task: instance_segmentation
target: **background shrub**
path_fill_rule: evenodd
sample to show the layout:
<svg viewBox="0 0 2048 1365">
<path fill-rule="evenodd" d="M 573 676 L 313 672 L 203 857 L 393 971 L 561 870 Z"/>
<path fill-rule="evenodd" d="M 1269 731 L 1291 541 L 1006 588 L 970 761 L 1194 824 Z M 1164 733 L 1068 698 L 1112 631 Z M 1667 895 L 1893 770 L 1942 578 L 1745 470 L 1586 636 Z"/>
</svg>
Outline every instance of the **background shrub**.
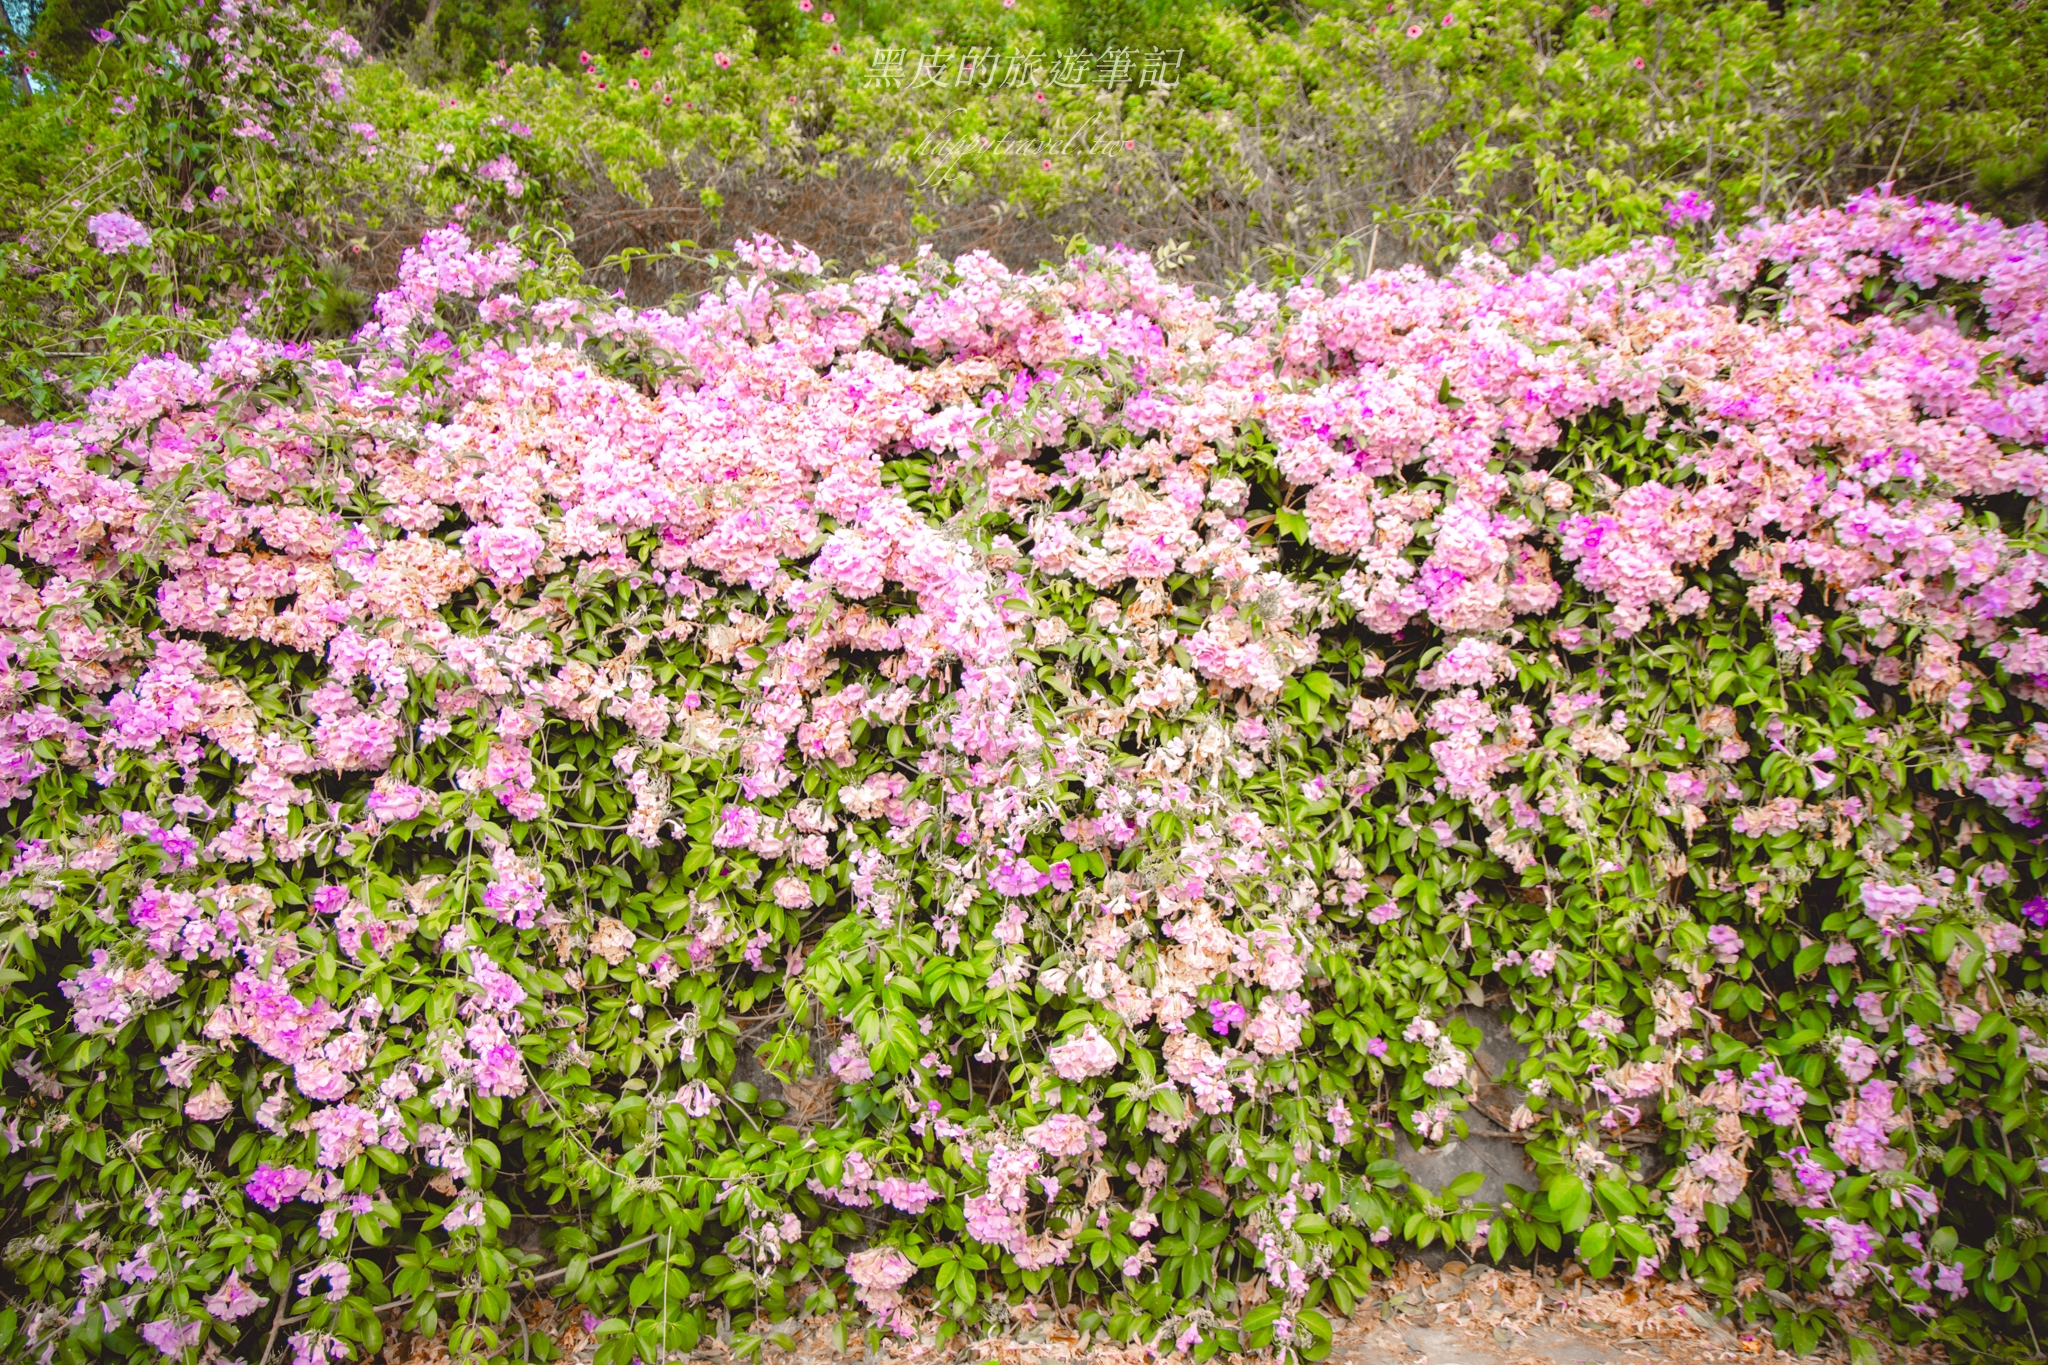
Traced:
<svg viewBox="0 0 2048 1365">
<path fill-rule="evenodd" d="M 930 240 L 950 254 L 987 248 L 1015 267 L 1063 259 L 1074 236 L 1166 252 L 1193 279 L 1222 287 L 1414 261 L 1439 269 L 1464 248 L 1493 242 L 1515 262 L 1578 261 L 1672 229 L 1663 205 L 1690 191 L 1719 206 L 1720 221 L 1836 203 L 1876 181 L 1974 202 L 2015 220 L 2038 213 L 2047 145 L 2034 92 L 2048 76 L 2048 32 L 2032 9 L 1969 3 L 1718 4 L 1498 5 L 1413 11 L 1347 3 L 1306 9 L 949 0 L 900 9 L 711 3 L 557 6 L 410 1 L 318 18 L 289 7 L 233 7 L 232 40 L 276 67 L 240 74 L 210 35 L 221 12 L 145 3 L 130 10 L 53 8 L 6 47 L 22 72 L 0 117 L 0 235 L 10 243 L 0 286 L 0 399 L 35 417 L 75 409 L 83 394 L 148 353 L 248 321 L 270 334 L 312 337 L 346 325 L 362 300 L 392 286 L 402 248 L 457 215 L 648 305 L 704 287 L 716 275 L 697 246 L 805 223 L 812 245 L 849 267 L 903 257 Z M 1043 59 L 1033 86 L 991 90 L 875 81 L 878 52 L 953 61 L 976 47 Z M 169 257 L 126 257 L 123 282 L 74 230 L 81 217 L 112 209 L 138 215 L 163 234 Z M 1064 51 L 1104 58 L 1122 45 L 1134 56 L 1116 84 L 1054 82 Z M 1146 88 L 1143 57 L 1152 47 L 1184 54 L 1172 88 Z M 323 36 L 340 21 L 371 44 L 365 63 L 344 62 Z M 258 109 L 275 143 L 241 136 L 240 101 Z M 183 208 L 192 182 L 235 195 Z M 165 66 L 165 43 L 190 60 Z"/>
</svg>

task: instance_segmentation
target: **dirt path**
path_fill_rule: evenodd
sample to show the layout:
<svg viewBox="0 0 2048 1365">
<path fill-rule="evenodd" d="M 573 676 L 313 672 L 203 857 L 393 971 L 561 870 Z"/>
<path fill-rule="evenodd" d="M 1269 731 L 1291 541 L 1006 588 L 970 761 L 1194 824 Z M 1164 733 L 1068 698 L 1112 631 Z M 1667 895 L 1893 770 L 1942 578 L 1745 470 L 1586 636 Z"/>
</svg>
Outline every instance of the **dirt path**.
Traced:
<svg viewBox="0 0 2048 1365">
<path fill-rule="evenodd" d="M 1438 1271 L 1413 1262 L 1380 1284 L 1350 1319 L 1337 1319 L 1329 1365 L 1622 1365 L 1627 1362 L 1664 1362 L 1668 1365 L 1719 1365 L 1788 1359 L 1763 1331 L 1737 1331 L 1717 1320 L 1691 1286 L 1655 1282 L 1646 1286 L 1598 1284 L 1571 1275 L 1451 1264 Z M 764 1350 L 759 1365 L 1057 1365 L 1173 1365 L 1186 1357 L 1150 1355 L 1143 1347 L 1088 1340 L 1071 1326 L 1073 1314 L 1025 1304 L 1007 1332 L 941 1353 L 928 1337 L 916 1342 L 889 1341 L 872 1357 L 865 1351 L 860 1317 L 847 1319 L 852 1338 L 845 1354 L 835 1349 L 835 1315 L 783 1324 L 793 1348 Z M 537 1299 L 525 1311 L 526 1329 L 553 1337 L 567 1362 L 588 1365 L 595 1348 L 576 1315 L 560 1312 L 553 1300 Z M 384 1365 L 448 1365 L 450 1357 L 441 1341 L 404 1341 L 388 1348 Z M 722 1343 L 708 1342 L 671 1362 L 733 1362 L 737 1356 Z M 1939 1354 L 1891 1352 L 1890 1361 L 1935 1365 Z M 1213 1365 L 1250 1365 L 1247 1357 L 1225 1356 Z M 1802 1360 L 1840 1360 L 1825 1347 Z"/>
<path fill-rule="evenodd" d="M 1764 1333 L 1741 1335 L 1720 1323 L 1688 1287 L 1658 1284 L 1649 1287 L 1592 1285 L 1582 1280 L 1561 1282 L 1554 1276 L 1452 1265 L 1437 1273 L 1413 1264 L 1335 1332 L 1329 1365 L 1375 1365 L 1383 1361 L 1406 1361 L 1418 1365 L 1615 1365 L 1625 1361 L 1663 1361 L 1681 1365 L 1769 1359 L 1779 1354 Z"/>
</svg>

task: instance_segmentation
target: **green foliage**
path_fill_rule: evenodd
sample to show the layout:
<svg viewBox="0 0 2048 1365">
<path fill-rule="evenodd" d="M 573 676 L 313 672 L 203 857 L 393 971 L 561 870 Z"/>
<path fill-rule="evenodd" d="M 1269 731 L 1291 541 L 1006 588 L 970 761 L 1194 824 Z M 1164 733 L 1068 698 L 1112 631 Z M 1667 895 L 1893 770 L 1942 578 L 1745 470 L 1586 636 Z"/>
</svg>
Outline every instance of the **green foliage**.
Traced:
<svg viewBox="0 0 2048 1365">
<path fill-rule="evenodd" d="M 242 323 L 291 335 L 309 324 L 309 281 L 322 269 L 320 254 L 345 216 L 338 204 L 352 137 L 337 106 L 342 58 L 327 31 L 294 9 L 273 20 L 218 20 L 209 30 L 191 22 L 177 0 L 141 0 L 119 15 L 111 42 L 93 41 L 59 94 L 5 111 L 19 150 L 0 168 L 0 375 L 0 399 L 40 411 L 74 405 L 83 389 L 128 366 L 140 354 L 186 346 Z M 87 220 L 108 210 L 125 213 L 148 226 L 149 245 L 111 253 L 98 246 Z"/>
</svg>

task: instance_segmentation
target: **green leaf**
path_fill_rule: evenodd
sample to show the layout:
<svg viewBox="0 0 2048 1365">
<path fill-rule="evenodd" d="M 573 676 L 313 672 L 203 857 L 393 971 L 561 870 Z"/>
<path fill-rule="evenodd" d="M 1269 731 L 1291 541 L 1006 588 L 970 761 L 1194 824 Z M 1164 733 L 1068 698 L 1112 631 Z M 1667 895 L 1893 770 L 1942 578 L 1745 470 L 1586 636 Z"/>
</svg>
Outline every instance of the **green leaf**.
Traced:
<svg viewBox="0 0 2048 1365">
<path fill-rule="evenodd" d="M 1579 1236 L 1577 1245 L 1580 1259 L 1590 1267 L 1593 1260 L 1608 1253 L 1613 1231 L 1609 1223 L 1595 1222 L 1588 1225 Z"/>
<path fill-rule="evenodd" d="M 1551 1210 L 1561 1213 L 1587 1198 L 1584 1183 L 1575 1176 L 1564 1175 L 1554 1178 L 1547 1187 L 1546 1198 Z"/>
</svg>

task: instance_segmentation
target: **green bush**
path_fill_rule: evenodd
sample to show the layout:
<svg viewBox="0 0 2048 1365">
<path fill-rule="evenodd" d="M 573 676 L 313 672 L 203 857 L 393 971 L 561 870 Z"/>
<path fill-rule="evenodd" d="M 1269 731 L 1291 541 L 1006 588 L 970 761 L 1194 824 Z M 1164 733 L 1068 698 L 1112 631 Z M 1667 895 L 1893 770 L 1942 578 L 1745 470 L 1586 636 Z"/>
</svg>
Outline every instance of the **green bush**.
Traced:
<svg viewBox="0 0 2048 1365">
<path fill-rule="evenodd" d="M 1840 200 L 1873 182 L 1976 196 L 1980 206 L 2022 217 L 2039 209 L 2044 130 L 2033 92 L 2048 78 L 2048 27 L 2028 11 L 1990 4 L 1835 0 L 1786 8 L 1689 0 L 1570 8 L 1534 1 L 1425 13 L 1346 3 L 1296 15 L 1228 8 L 937 0 L 890 16 L 710 2 L 554 11 L 438 6 L 432 30 L 349 73 L 339 96 L 322 86 L 333 60 L 291 10 L 236 19 L 237 43 L 267 54 L 247 90 L 188 10 L 144 3 L 127 12 L 120 42 L 63 57 L 0 114 L 0 229 L 12 240 L 0 284 L 1 399 L 34 414 L 59 411 L 141 354 L 250 319 L 271 333 L 313 336 L 353 315 L 342 303 L 389 286 L 388 241 L 464 214 L 560 247 L 588 184 L 615 185 L 627 201 L 595 211 L 654 222 L 649 177 L 679 178 L 686 203 L 715 213 L 738 182 L 783 186 L 887 169 L 931 223 L 978 204 L 1002 222 L 1033 215 L 1065 234 L 1177 249 L 1193 275 L 1212 282 L 1306 274 L 1320 262 L 1445 264 L 1459 251 L 1492 241 L 1517 261 L 1580 260 L 1672 228 L 1662 205 L 1689 191 L 1718 203 L 1721 222 Z M 124 207 L 162 228 L 160 256 L 101 259 L 75 231 L 74 199 L 91 212 Z M 1039 63 L 1035 79 L 1012 89 L 914 83 L 921 56 L 951 72 L 973 48 Z M 248 98 L 280 141 L 250 144 L 217 101 Z M 1176 85 L 1150 89 L 1141 81 L 1151 49 L 1181 53 Z M 1131 59 L 1059 84 L 1063 53 L 1105 62 L 1121 47 Z M 231 181 L 231 201 L 183 208 L 187 188 Z M 192 59 L 174 72 L 146 55 L 165 41 Z M 883 51 L 901 53 L 903 80 L 875 80 Z M 44 16 L 55 39 L 84 21 L 69 9 Z M 136 116 L 114 115 L 114 95 L 139 102 Z M 457 74 L 424 83 L 406 70 Z"/>
</svg>

